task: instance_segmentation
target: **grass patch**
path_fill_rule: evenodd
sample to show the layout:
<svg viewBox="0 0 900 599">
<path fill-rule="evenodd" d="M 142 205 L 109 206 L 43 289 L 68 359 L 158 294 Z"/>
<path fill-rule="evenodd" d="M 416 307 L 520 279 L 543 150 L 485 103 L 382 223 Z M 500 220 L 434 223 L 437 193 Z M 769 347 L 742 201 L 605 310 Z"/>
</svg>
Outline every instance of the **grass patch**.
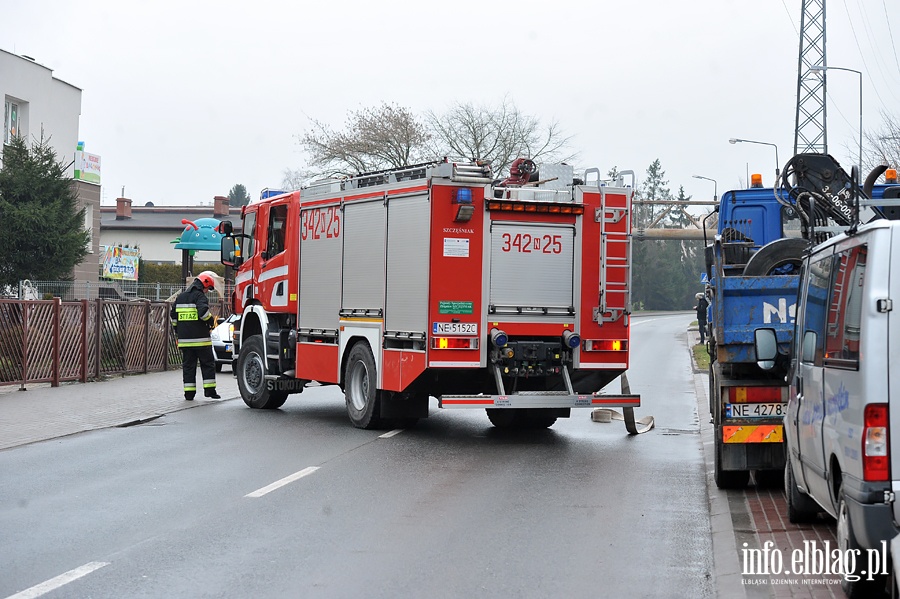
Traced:
<svg viewBox="0 0 900 599">
<path fill-rule="evenodd" d="M 692 346 L 692 350 L 697 368 L 702 371 L 708 371 L 710 362 L 710 358 L 705 344 L 697 344 Z"/>
</svg>

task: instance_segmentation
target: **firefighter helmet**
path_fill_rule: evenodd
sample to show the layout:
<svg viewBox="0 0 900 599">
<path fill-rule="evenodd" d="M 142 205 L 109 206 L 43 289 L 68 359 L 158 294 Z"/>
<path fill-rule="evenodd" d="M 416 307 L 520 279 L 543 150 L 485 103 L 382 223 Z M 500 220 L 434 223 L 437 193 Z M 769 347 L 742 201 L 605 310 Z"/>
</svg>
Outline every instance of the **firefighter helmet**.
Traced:
<svg viewBox="0 0 900 599">
<path fill-rule="evenodd" d="M 215 281 L 214 278 L 217 274 L 211 271 L 203 271 L 197 276 L 197 280 L 201 282 L 206 290 L 213 289 Z"/>
</svg>

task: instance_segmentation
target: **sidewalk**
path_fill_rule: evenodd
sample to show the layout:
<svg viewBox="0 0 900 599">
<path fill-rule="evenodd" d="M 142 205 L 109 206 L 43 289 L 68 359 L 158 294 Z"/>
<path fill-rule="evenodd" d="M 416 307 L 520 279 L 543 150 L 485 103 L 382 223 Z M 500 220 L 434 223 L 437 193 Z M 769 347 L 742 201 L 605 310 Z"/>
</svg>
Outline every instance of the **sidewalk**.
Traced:
<svg viewBox="0 0 900 599">
<path fill-rule="evenodd" d="M 743 575 L 743 549 L 760 549 L 767 543 L 782 556 L 791 556 L 795 550 L 802 550 L 806 541 L 823 549 L 827 541 L 832 549 L 837 547 L 834 520 L 823 519 L 813 524 L 794 525 L 788 521 L 783 482 L 775 480 L 761 486 L 754 481 L 744 490 L 719 490 L 714 481 L 714 455 L 713 428 L 709 418 L 708 399 L 709 387 L 708 374 L 697 369 L 694 363 L 694 378 L 706 465 L 717 597 L 775 598 L 836 599 L 844 597 L 838 579 L 834 576 L 808 575 Z M 696 329 L 691 329 L 687 338 L 689 351 L 697 341 Z"/>
<path fill-rule="evenodd" d="M 113 378 L 104 381 L 87 383 L 67 383 L 55 388 L 47 384 L 28 385 L 25 391 L 20 391 L 18 386 L 0 387 L 0 450 L 86 431 L 148 421 L 168 413 L 238 397 L 237 381 L 226 366 L 226 372 L 217 373 L 217 390 L 222 399 L 210 400 L 200 397 L 190 402 L 184 400 L 181 369 L 175 370 Z"/>
</svg>

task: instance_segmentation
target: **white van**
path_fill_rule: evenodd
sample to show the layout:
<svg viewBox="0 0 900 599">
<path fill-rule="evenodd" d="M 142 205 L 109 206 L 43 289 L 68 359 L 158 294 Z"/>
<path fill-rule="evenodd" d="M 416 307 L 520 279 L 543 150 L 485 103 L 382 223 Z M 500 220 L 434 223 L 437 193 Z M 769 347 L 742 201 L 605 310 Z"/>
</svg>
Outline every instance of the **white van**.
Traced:
<svg viewBox="0 0 900 599">
<path fill-rule="evenodd" d="M 883 589 L 887 576 L 857 575 L 867 568 L 867 552 L 882 551 L 899 532 L 900 508 L 894 496 L 900 493 L 900 397 L 897 406 L 890 406 L 891 388 L 900 384 L 900 319 L 892 316 L 894 299 L 900 308 L 900 221 L 879 220 L 862 226 L 853 234 L 841 234 L 815 247 L 805 259 L 801 275 L 789 376 L 790 390 L 784 429 L 787 456 L 784 481 L 790 522 L 808 521 L 823 510 L 838 520 L 836 534 L 841 551 L 858 554 L 855 571 L 846 573 L 841 583 L 848 597 L 871 597 Z M 757 358 L 761 366 L 779 358 L 765 330 L 756 335 Z M 897 441 L 891 444 L 891 430 L 896 431 Z"/>
</svg>

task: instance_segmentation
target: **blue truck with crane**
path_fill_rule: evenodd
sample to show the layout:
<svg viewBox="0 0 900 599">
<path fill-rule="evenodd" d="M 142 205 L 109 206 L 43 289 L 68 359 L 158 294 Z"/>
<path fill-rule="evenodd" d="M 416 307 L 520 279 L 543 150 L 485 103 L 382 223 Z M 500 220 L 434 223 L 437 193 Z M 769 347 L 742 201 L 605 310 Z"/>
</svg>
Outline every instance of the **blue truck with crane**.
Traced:
<svg viewBox="0 0 900 599">
<path fill-rule="evenodd" d="M 774 329 L 780 354 L 788 356 L 793 333 L 799 277 L 803 257 L 809 248 L 855 222 L 864 222 L 877 217 L 897 218 L 896 208 L 854 203 L 859 194 L 875 200 L 897 197 L 900 187 L 874 184 L 888 167 L 880 167 L 871 172 L 864 185 L 860 185 L 855 167 L 849 177 L 833 157 L 823 154 L 798 154 L 789 161 L 774 187 L 763 188 L 760 176 L 754 175 L 750 188 L 725 192 L 713 213 L 718 217 L 716 237 L 705 244 L 707 284 L 705 291 L 708 300 L 709 406 L 715 437 L 714 479 L 719 488 L 740 488 L 747 484 L 753 471 L 759 483 L 767 477 L 782 477 L 785 461 L 783 421 L 790 387 L 786 379 L 788 361 L 781 359 L 775 368 L 763 369 L 758 363 L 753 339 L 756 328 Z M 887 181 L 896 182 L 896 171 L 889 171 Z"/>
</svg>

